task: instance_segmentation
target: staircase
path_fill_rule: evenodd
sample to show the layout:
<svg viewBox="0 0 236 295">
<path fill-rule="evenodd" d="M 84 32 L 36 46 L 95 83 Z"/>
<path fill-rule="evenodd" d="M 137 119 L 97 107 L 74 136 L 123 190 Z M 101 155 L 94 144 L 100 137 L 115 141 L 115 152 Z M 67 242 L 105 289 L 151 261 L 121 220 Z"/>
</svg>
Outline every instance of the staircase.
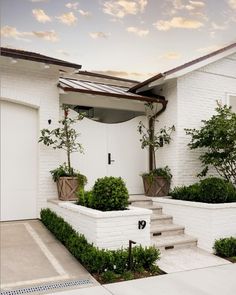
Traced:
<svg viewBox="0 0 236 295">
<path fill-rule="evenodd" d="M 169 215 L 164 214 L 162 211 L 162 207 L 158 205 L 154 205 L 150 197 L 138 195 L 136 196 L 130 196 L 129 200 L 131 205 L 133 206 L 145 208 L 152 210 L 153 214 L 151 216 L 150 232 L 151 238 L 151 244 L 158 248 L 162 251 L 173 249 L 185 248 L 192 247 L 197 245 L 197 239 L 193 237 L 186 235 L 184 231 L 184 226 L 180 225 L 173 224 L 173 217 Z"/>
</svg>

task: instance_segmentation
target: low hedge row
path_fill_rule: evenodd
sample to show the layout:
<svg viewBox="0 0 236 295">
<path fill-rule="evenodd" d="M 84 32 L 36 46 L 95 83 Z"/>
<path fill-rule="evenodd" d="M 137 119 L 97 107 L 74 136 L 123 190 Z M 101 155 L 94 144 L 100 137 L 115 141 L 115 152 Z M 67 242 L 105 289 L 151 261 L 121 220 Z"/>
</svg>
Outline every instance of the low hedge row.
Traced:
<svg viewBox="0 0 236 295">
<path fill-rule="evenodd" d="M 213 249 L 214 248 L 216 254 L 222 257 L 230 258 L 232 257 L 236 257 L 236 238 L 234 237 L 230 237 L 228 238 L 223 238 L 215 241 L 214 245 Z"/>
<path fill-rule="evenodd" d="M 128 271 L 128 249 L 112 250 L 102 250 L 87 242 L 84 236 L 78 233 L 62 218 L 58 216 L 52 211 L 49 209 L 41 209 L 41 220 L 46 227 L 55 235 L 57 239 L 63 243 L 66 247 L 86 268 L 90 272 L 94 274 L 101 274 L 108 271 L 111 271 L 118 274 L 121 274 Z M 144 270 L 149 271 L 155 266 L 154 262 L 160 258 L 160 251 L 154 247 L 147 247 L 137 246 L 133 247 L 132 254 L 133 259 L 132 268 L 133 271 L 137 271 Z"/>
<path fill-rule="evenodd" d="M 221 203 L 236 202 L 236 189 L 233 184 L 223 179 L 215 177 L 211 177 L 189 186 L 176 187 L 170 194 L 172 197 L 174 199 L 190 201 L 209 203 Z"/>
</svg>

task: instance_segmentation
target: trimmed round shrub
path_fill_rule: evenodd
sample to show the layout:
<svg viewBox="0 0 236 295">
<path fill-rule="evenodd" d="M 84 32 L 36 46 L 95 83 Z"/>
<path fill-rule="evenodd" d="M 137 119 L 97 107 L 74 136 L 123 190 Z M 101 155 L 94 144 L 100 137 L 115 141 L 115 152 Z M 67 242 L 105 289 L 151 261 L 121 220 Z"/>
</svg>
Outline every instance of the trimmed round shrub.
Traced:
<svg viewBox="0 0 236 295">
<path fill-rule="evenodd" d="M 199 192 L 200 200 L 201 202 L 214 203 L 220 203 L 236 201 L 236 190 L 232 183 L 230 183 L 225 180 L 220 178 L 212 177 L 213 178 L 208 178 L 201 181 L 200 180 Z"/>
<path fill-rule="evenodd" d="M 119 178 L 113 177 L 105 177 L 97 180 L 94 185 L 91 197 L 91 207 L 98 210 L 105 211 L 123 210 L 127 208 L 128 206 L 128 200 L 129 196 L 128 191 L 124 182 L 119 176 Z"/>
<path fill-rule="evenodd" d="M 215 241 L 213 249 L 214 249 L 216 254 L 220 256 L 228 258 L 236 256 L 236 238 L 234 237 L 230 237 L 228 238 L 223 238 Z"/>
</svg>

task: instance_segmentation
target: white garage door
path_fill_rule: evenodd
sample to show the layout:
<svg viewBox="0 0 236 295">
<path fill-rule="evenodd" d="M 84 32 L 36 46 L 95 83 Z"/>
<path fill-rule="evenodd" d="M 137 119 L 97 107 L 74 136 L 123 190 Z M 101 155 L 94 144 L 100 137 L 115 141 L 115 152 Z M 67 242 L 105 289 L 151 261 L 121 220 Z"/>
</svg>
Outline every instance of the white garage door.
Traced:
<svg viewBox="0 0 236 295">
<path fill-rule="evenodd" d="M 1 101 L 0 103 L 1 121 L 1 221 L 37 218 L 36 217 L 36 206 L 37 184 L 37 111 L 29 107 L 13 103 Z"/>
</svg>

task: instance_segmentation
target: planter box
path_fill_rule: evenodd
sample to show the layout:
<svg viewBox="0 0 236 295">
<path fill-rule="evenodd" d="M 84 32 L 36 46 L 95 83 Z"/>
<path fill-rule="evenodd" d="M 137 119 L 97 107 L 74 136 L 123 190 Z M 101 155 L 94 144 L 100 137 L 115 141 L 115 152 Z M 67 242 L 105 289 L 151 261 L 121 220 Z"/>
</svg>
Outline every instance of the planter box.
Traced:
<svg viewBox="0 0 236 295">
<path fill-rule="evenodd" d="M 144 246 L 150 246 L 150 217 L 153 211 L 146 209 L 129 206 L 129 210 L 119 211 L 110 211 L 104 212 L 81 206 L 76 205 L 71 202 L 63 202 L 56 200 L 48 200 L 47 207 L 63 218 L 66 221 L 77 231 L 85 236 L 88 242 L 92 243 L 101 249 L 118 249 L 122 247 L 128 247 L 129 240 L 132 240 Z M 144 229 L 139 228 L 139 221 L 143 220 L 146 221 L 146 225 Z"/>
<path fill-rule="evenodd" d="M 142 176 L 144 188 L 145 195 L 147 196 L 156 197 L 154 196 L 160 197 L 165 196 L 169 194 L 170 186 L 170 182 L 163 177 L 161 176 L 153 176 L 153 178 L 151 182 L 149 176 Z"/>
<path fill-rule="evenodd" d="M 58 195 L 60 200 L 68 201 L 75 200 L 77 199 L 76 192 L 78 188 L 78 181 L 77 177 L 60 177 L 58 181 L 57 180 L 57 185 Z"/>
<path fill-rule="evenodd" d="M 198 246 L 201 248 L 210 252 L 214 252 L 212 248 L 216 239 L 232 236 L 236 236 L 236 202 L 232 203 L 214 204 L 209 204 L 197 202 L 192 202 L 186 201 L 176 200 L 169 198 L 152 198 L 153 202 L 157 203 L 163 207 L 163 213 L 172 215 L 174 219 L 174 223 L 185 226 L 185 232 L 188 234 L 198 238 Z"/>
</svg>

